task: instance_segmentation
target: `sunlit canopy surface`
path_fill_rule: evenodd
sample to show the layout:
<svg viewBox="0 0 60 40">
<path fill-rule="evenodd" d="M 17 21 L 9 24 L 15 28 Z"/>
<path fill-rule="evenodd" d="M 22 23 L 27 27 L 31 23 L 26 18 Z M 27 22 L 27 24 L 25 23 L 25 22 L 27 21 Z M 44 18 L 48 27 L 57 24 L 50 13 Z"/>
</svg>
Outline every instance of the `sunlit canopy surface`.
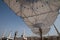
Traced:
<svg viewBox="0 0 60 40">
<path fill-rule="evenodd" d="M 54 22 L 56 19 L 58 14 L 58 10 L 60 6 L 60 0 L 4 0 L 5 3 L 14 11 L 17 15 L 22 17 L 27 25 L 28 25 L 29 29 L 30 27 L 32 31 L 33 32 L 37 34 L 39 34 L 39 28 L 43 29 L 42 30 L 42 34 L 46 34 L 50 29 L 50 27 Z"/>
</svg>

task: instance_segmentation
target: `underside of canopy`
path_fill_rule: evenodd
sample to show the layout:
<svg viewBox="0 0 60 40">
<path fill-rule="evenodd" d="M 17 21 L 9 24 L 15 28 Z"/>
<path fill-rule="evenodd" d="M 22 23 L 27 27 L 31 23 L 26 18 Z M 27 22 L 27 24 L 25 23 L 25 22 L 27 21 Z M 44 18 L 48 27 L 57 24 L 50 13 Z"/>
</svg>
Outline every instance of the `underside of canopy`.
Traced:
<svg viewBox="0 0 60 40">
<path fill-rule="evenodd" d="M 29 29 L 30 27 L 32 31 L 33 32 L 37 34 L 39 34 L 39 28 L 43 29 L 42 30 L 42 34 L 46 34 L 50 29 L 50 27 L 54 22 L 56 19 L 58 14 L 58 10 L 60 7 L 60 0 L 4 0 L 4 1 L 15 13 L 17 15 L 22 17 L 27 25 L 28 25 Z"/>
</svg>

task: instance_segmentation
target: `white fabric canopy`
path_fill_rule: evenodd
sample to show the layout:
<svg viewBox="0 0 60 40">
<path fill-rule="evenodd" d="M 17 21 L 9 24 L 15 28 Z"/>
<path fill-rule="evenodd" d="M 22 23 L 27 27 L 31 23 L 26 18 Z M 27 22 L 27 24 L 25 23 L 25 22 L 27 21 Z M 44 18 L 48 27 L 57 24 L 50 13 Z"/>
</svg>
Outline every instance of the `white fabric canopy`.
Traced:
<svg viewBox="0 0 60 40">
<path fill-rule="evenodd" d="M 58 14 L 58 10 L 57 10 L 60 6 L 60 1 L 56 0 L 44 0 L 40 1 L 42 0 L 38 0 L 32 1 L 33 0 L 30 1 L 26 0 L 28 1 L 24 0 L 26 1 L 20 0 L 4 0 L 5 4 L 6 2 L 7 4 L 17 15 L 22 17 L 27 25 L 28 25 L 29 29 L 30 27 L 32 31 L 33 32 L 37 34 L 39 34 L 39 27 L 42 29 L 42 34 L 44 34 L 48 33 L 49 29 L 50 31 L 50 26 L 53 24 L 56 19 Z M 37 24 L 38 26 L 36 26 Z"/>
</svg>

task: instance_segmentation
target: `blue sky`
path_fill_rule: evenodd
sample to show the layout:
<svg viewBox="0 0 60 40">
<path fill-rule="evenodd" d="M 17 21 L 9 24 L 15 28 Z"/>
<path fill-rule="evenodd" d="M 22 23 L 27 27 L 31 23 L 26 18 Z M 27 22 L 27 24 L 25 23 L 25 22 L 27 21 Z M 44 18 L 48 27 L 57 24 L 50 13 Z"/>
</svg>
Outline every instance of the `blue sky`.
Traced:
<svg viewBox="0 0 60 40">
<path fill-rule="evenodd" d="M 4 31 L 6 37 L 9 33 L 10 31 L 13 37 L 15 31 L 18 31 L 18 35 L 20 36 L 25 28 L 26 34 L 28 36 L 33 35 L 32 31 L 30 30 L 24 22 L 22 18 L 16 15 L 15 14 L 10 8 L 9 10 L 9 7 L 1 0 L 0 1 L 0 38 L 2 34 Z M 60 15 L 58 15 L 57 20 L 56 18 L 55 24 L 57 27 L 60 33 Z M 50 35 L 56 35 L 57 34 L 53 26 L 53 24 L 51 28 L 51 29 L 47 35 L 49 34 Z"/>
</svg>

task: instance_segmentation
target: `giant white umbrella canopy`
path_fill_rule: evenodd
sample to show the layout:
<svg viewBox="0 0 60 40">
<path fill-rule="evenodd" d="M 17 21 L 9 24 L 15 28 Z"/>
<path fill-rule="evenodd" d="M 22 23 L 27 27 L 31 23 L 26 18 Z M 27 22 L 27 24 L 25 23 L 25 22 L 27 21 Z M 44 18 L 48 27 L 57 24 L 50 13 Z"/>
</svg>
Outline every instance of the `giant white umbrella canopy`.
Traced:
<svg viewBox="0 0 60 40">
<path fill-rule="evenodd" d="M 60 6 L 60 0 L 4 0 L 4 1 L 16 14 L 24 19 L 24 21 L 32 31 L 33 32 L 37 34 L 40 34 L 39 29 L 40 27 L 42 29 L 42 33 L 43 35 L 49 32 L 50 29 L 52 24 L 53 24 L 56 19 L 58 14 L 58 10 Z"/>
</svg>

